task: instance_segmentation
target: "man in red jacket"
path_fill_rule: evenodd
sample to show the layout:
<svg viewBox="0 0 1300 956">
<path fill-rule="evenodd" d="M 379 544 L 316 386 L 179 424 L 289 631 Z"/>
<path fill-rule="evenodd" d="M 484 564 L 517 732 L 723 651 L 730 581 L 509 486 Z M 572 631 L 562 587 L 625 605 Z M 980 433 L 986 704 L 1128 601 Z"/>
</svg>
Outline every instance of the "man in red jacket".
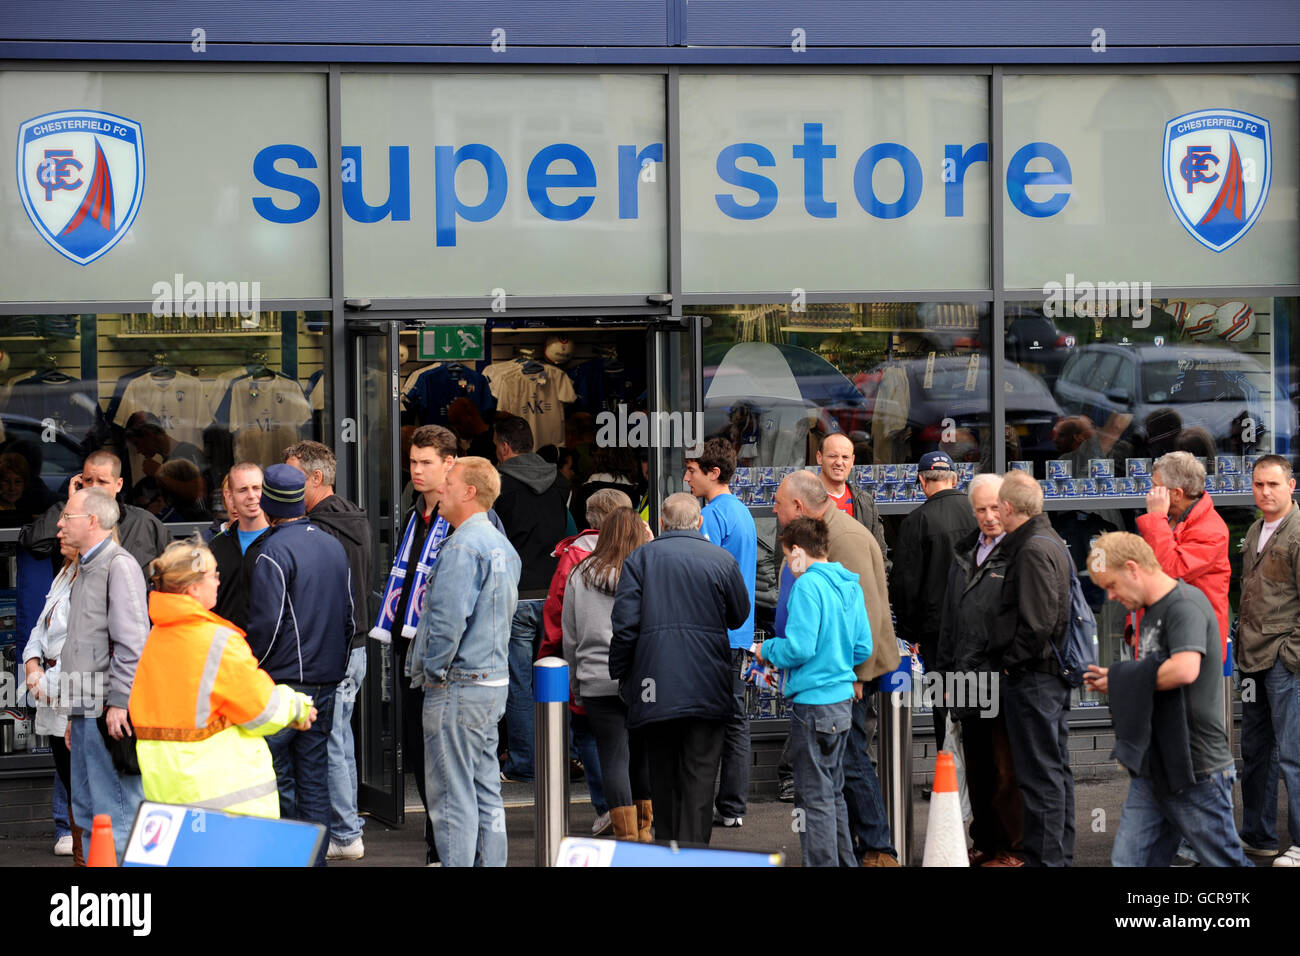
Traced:
<svg viewBox="0 0 1300 956">
<path fill-rule="evenodd" d="M 1138 532 L 1152 548 L 1163 572 L 1201 590 L 1211 602 L 1219 625 L 1222 652 L 1225 656 L 1228 631 L 1228 595 L 1231 572 L 1228 551 L 1228 529 L 1205 490 L 1206 470 L 1190 453 L 1176 450 L 1157 459 L 1152 470 L 1153 487 L 1146 497 L 1147 513 L 1137 519 Z"/>
</svg>

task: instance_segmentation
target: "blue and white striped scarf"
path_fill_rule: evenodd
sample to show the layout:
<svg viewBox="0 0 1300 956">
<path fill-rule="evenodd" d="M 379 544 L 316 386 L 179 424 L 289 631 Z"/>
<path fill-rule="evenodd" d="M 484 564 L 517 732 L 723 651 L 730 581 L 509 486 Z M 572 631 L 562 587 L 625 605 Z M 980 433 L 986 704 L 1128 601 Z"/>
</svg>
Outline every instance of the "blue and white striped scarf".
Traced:
<svg viewBox="0 0 1300 956">
<path fill-rule="evenodd" d="M 369 631 L 369 636 L 385 643 L 391 642 L 394 621 L 409 563 L 409 558 L 416 522 L 424 520 L 417 507 L 409 521 L 387 582 L 376 625 Z M 439 554 L 442 542 L 452 529 L 445 519 L 438 515 L 434 520 L 424 542 L 412 583 L 412 592 L 403 618 L 401 631 L 402 637 L 413 638 L 416 632 L 428 578 Z"/>
</svg>

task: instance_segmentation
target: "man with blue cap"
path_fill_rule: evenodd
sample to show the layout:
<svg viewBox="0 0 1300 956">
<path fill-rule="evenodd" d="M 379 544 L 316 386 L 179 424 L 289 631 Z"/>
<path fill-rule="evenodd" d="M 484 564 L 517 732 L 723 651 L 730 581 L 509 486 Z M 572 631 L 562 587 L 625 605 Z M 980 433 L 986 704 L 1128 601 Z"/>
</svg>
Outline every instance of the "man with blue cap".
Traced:
<svg viewBox="0 0 1300 956">
<path fill-rule="evenodd" d="M 890 599 L 896 618 L 896 635 L 909 643 L 920 645 L 922 658 L 929 669 L 937 658 L 938 641 L 949 576 L 957 543 L 978 529 L 967 496 L 956 489 L 958 474 L 952 459 L 941 450 L 924 454 L 918 465 L 918 481 L 927 501 L 905 517 L 900 526 L 890 579 Z M 947 709 L 935 706 L 934 711 L 936 749 L 942 749 L 945 734 L 944 721 Z"/>
<path fill-rule="evenodd" d="M 276 771 L 282 818 L 306 820 L 330 828 L 328 743 L 332 727 L 335 690 L 344 676 L 354 624 L 350 565 L 341 543 L 305 517 L 305 474 L 293 466 L 278 463 L 265 469 L 260 506 L 272 526 L 260 540 L 261 549 L 250 572 L 247 641 L 262 668 L 276 681 L 312 697 L 319 719 L 306 732 L 288 728 L 267 738 Z M 327 841 L 322 841 L 316 865 L 324 865 Z"/>
</svg>

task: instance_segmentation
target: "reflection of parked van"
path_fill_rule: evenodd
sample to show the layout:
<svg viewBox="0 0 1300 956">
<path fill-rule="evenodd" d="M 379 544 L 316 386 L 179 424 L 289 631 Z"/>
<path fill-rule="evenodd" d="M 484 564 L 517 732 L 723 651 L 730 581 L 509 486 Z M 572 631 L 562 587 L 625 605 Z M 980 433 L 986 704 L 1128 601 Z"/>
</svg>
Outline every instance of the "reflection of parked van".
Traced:
<svg viewBox="0 0 1300 956">
<path fill-rule="evenodd" d="M 1258 388 L 1268 382 L 1268 373 L 1253 358 L 1226 347 L 1095 344 L 1083 347 L 1066 363 L 1056 386 L 1056 398 L 1067 414 L 1083 414 L 1100 426 L 1114 414 L 1133 415 L 1132 427 L 1139 437 L 1146 439 L 1143 422 L 1155 411 L 1168 408 L 1176 412 L 1183 428 L 1202 428 L 1209 432 L 1218 450 L 1239 452 L 1234 424 L 1247 415 L 1258 423 L 1256 446 L 1270 447 L 1265 438 L 1265 425 L 1270 425 Z"/>
</svg>

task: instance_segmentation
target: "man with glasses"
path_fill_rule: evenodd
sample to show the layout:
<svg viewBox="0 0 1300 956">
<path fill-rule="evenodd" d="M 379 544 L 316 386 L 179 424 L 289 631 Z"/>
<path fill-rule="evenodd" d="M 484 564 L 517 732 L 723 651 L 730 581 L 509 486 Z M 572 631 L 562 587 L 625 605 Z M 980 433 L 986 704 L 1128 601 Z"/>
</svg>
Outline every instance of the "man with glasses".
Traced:
<svg viewBox="0 0 1300 956">
<path fill-rule="evenodd" d="M 116 741 L 133 735 L 127 710 L 137 663 L 150 627 L 144 576 L 136 560 L 112 538 L 120 516 L 118 506 L 107 491 L 93 488 L 74 492 L 57 521 L 58 537 L 79 551 L 77 574 L 70 590 L 67 638 L 59 661 L 66 680 L 80 683 L 81 699 L 68 701 L 72 711 L 64 737 L 70 749 L 70 774 L 73 815 L 79 826 L 104 813 L 111 817 L 119 862 L 136 812 L 143 797 L 140 776 L 118 772 L 96 719 L 106 703 L 104 733 Z"/>
<path fill-rule="evenodd" d="M 171 538 L 164 524 L 150 511 L 119 502 L 118 537 L 122 548 L 133 556 L 142 568 L 159 555 Z M 68 488 L 69 498 L 84 489 L 98 489 L 114 499 L 122 492 L 121 460 L 111 452 L 99 450 L 86 457 L 82 473 L 73 476 Z M 58 523 L 65 506 L 56 503 L 33 523 L 22 528 L 18 541 L 36 558 L 49 558 L 58 556 Z"/>
</svg>

